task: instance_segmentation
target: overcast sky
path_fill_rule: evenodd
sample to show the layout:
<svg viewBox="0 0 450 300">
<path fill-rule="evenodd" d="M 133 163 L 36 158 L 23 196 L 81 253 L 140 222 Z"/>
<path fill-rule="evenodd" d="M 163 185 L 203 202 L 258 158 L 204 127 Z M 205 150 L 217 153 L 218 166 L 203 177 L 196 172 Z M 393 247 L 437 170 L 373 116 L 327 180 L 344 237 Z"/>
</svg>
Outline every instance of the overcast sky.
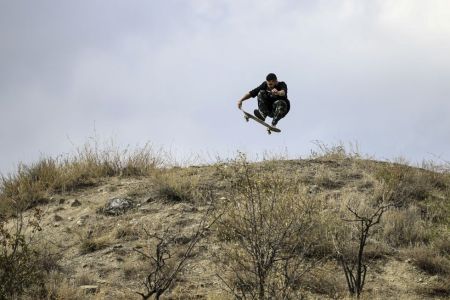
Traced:
<svg viewBox="0 0 450 300">
<path fill-rule="evenodd" d="M 0 173 L 10 172 L 19 161 L 34 162 L 42 155 L 54 156 L 72 151 L 95 133 L 105 139 L 112 138 L 122 147 L 143 145 L 147 142 L 170 149 L 180 157 L 195 153 L 206 156 L 230 156 L 238 149 L 251 154 L 286 151 L 294 158 L 308 154 L 315 139 L 330 144 L 340 142 L 357 142 L 362 152 L 380 159 L 392 159 L 401 155 L 413 162 L 436 157 L 450 160 L 450 0 L 318 0 L 224 0 L 116 1 L 108 0 L 64 1 L 0 0 Z M 288 84 L 288 96 L 291 101 L 291 112 L 278 124 L 283 132 L 269 136 L 260 124 L 244 122 L 235 102 L 247 92 L 260 84 L 271 71 Z M 256 99 L 244 102 L 244 109 L 252 111 L 256 105 Z"/>
</svg>

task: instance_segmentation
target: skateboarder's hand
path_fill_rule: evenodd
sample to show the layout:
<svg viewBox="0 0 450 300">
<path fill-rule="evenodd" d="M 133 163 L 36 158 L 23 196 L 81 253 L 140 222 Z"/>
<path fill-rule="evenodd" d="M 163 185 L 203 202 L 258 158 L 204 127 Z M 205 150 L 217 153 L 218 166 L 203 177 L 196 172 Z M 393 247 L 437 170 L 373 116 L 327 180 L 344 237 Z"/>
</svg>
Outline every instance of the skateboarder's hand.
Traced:
<svg viewBox="0 0 450 300">
<path fill-rule="evenodd" d="M 272 95 L 277 95 L 278 94 L 278 90 L 274 88 L 274 89 L 271 90 Z"/>
<path fill-rule="evenodd" d="M 239 100 L 237 104 L 239 109 L 243 108 L 242 107 L 242 100 Z"/>
</svg>

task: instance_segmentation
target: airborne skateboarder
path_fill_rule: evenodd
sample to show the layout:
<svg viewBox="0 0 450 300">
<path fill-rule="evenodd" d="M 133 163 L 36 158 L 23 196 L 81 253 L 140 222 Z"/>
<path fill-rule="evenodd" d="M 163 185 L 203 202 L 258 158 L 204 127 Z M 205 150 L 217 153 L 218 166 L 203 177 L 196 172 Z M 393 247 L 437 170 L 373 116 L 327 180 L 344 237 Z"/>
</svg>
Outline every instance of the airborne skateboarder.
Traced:
<svg viewBox="0 0 450 300">
<path fill-rule="evenodd" d="M 290 103 L 287 97 L 287 87 L 286 82 L 278 81 L 276 75 L 271 73 L 266 76 L 266 80 L 261 85 L 244 95 L 238 102 L 238 108 L 241 109 L 243 101 L 257 96 L 258 102 L 258 109 L 254 109 L 254 115 L 263 121 L 268 117 L 272 117 L 272 126 L 276 126 L 279 120 L 286 116 L 290 109 Z"/>
</svg>

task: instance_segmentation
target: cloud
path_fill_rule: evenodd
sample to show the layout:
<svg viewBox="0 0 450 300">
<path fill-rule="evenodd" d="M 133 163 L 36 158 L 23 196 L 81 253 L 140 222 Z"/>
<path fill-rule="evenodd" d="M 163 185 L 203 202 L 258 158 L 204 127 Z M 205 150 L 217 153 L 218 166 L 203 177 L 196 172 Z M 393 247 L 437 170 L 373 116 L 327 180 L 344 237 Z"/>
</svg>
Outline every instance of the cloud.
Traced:
<svg viewBox="0 0 450 300">
<path fill-rule="evenodd" d="M 207 1 L 203 0 L 151 2 L 145 1 L 98 1 L 73 2 L 41 1 L 37 2 L 17 1 L 0 4 L 0 135 L 7 146 L 3 148 L 0 169 L 9 169 L 12 162 L 35 160 L 39 152 L 55 154 L 72 149 L 67 136 L 78 142 L 91 135 L 94 125 L 101 135 L 115 135 L 120 145 L 143 143 L 149 140 L 155 143 L 194 152 L 208 151 L 227 154 L 238 148 L 256 152 L 287 147 L 292 154 L 308 153 L 312 140 L 318 139 L 331 143 L 340 140 L 359 141 L 363 149 L 380 157 L 406 156 L 412 159 L 424 158 L 430 152 L 440 155 L 449 151 L 450 123 L 447 117 L 450 109 L 448 80 L 450 76 L 450 3 L 446 1 L 274 1 Z M 276 72 L 288 85 L 292 108 L 290 114 L 279 124 L 284 133 L 268 138 L 257 124 L 244 124 L 235 102 L 246 92 L 260 83 L 268 72 Z M 247 109 L 254 109 L 255 100 L 244 103 Z"/>
</svg>

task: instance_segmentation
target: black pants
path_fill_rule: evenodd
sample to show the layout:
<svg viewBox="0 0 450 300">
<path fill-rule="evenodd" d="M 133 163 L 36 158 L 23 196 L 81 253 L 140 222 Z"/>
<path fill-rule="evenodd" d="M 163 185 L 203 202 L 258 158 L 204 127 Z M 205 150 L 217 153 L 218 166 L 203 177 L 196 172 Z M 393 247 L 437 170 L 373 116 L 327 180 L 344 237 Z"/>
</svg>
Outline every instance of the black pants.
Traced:
<svg viewBox="0 0 450 300">
<path fill-rule="evenodd" d="M 290 109 L 290 105 L 289 100 L 277 99 L 270 96 L 269 92 L 265 91 L 260 91 L 257 98 L 258 100 L 258 108 L 261 113 L 265 116 L 269 116 L 274 120 L 278 121 L 287 115 Z"/>
</svg>

